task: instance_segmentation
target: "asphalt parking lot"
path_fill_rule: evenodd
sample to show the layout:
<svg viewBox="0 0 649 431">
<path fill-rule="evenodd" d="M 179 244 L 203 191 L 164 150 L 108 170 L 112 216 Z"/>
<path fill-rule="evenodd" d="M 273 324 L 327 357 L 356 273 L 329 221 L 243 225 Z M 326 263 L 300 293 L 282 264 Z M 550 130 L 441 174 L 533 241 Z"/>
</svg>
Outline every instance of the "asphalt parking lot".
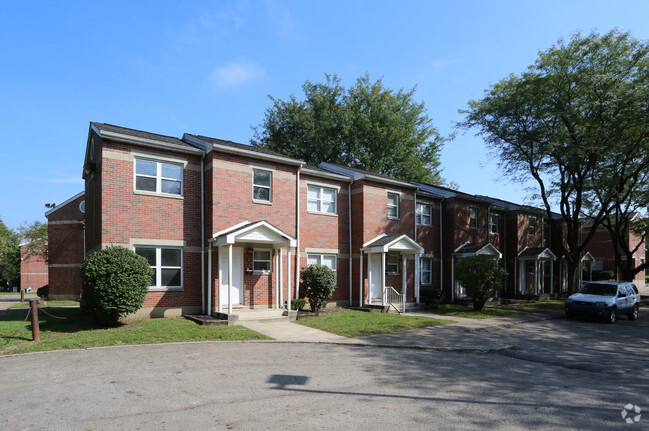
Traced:
<svg viewBox="0 0 649 431">
<path fill-rule="evenodd" d="M 247 343 L 196 343 L 116 347 L 10 356 L 0 358 L 4 402 L 0 404 L 0 428 L 9 430 L 57 429 L 145 429 L 168 430 L 207 429 L 346 429 L 350 428 L 369 429 L 512 430 L 567 430 L 649 429 L 649 413 L 630 426 L 620 416 L 627 403 L 649 411 L 649 375 L 647 361 L 649 350 L 649 314 L 645 308 L 635 323 L 621 318 L 614 326 L 587 320 L 549 319 L 463 331 L 496 344 L 507 344 L 512 347 L 484 353 L 329 344 L 251 342 Z M 397 333 L 401 339 L 417 336 L 416 331 Z"/>
</svg>

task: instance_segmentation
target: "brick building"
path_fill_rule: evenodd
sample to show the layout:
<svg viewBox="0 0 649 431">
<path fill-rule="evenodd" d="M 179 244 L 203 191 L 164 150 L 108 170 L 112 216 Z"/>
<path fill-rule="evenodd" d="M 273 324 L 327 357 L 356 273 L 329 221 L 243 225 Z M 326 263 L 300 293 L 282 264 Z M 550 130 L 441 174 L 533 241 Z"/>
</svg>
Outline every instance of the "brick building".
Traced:
<svg viewBox="0 0 649 431">
<path fill-rule="evenodd" d="M 21 244 L 20 285 L 20 289 L 26 291 L 35 291 L 39 288 L 47 285 L 49 280 L 48 267 L 48 263 L 44 257 L 36 255 L 31 255 L 25 252 L 23 246 L 26 244 Z"/>
</svg>

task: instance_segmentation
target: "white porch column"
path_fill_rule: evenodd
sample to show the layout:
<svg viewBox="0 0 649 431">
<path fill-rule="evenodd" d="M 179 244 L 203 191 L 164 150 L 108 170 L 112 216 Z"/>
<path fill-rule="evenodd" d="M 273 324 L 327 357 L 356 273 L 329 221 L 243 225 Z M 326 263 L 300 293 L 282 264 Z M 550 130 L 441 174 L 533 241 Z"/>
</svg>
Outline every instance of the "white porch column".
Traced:
<svg viewBox="0 0 649 431">
<path fill-rule="evenodd" d="M 290 310 L 291 291 L 291 250 L 290 246 L 288 247 L 287 248 L 287 301 L 288 309 Z"/>
<path fill-rule="evenodd" d="M 515 257 L 514 262 L 514 290 L 513 288 L 514 297 L 518 296 L 517 295 L 518 283 L 519 282 L 518 277 L 518 272 L 517 274 L 518 266 L 518 261 Z"/>
<path fill-rule="evenodd" d="M 540 261 L 536 259 L 534 267 L 534 283 L 535 281 L 534 290 L 534 295 L 538 295 L 539 285 L 539 267 Z"/>
<path fill-rule="evenodd" d="M 208 242 L 208 284 L 207 307 L 207 314 L 211 316 L 212 314 L 212 307 L 211 303 L 212 299 L 212 279 L 213 281 L 212 274 L 212 244 Z M 220 311 L 220 300 L 219 303 L 219 313 Z"/>
<path fill-rule="evenodd" d="M 280 304 L 280 308 L 283 308 L 283 296 L 284 298 L 283 289 L 283 273 L 282 250 L 280 247 L 279 252 L 279 276 L 280 280 L 279 285 L 280 294 L 279 296 Z M 287 305 L 290 306 L 290 305 L 287 300 Z"/>
<path fill-rule="evenodd" d="M 415 254 L 414 257 L 415 261 L 414 268 L 415 268 L 414 281 L 415 287 L 414 285 L 415 293 L 416 303 L 420 303 L 420 283 L 419 276 L 420 254 Z M 432 277 L 432 263 L 431 265 L 431 279 Z"/>
<path fill-rule="evenodd" d="M 381 291 L 382 305 L 385 305 L 385 297 L 384 293 L 385 287 L 385 279 L 386 265 L 385 267 L 386 261 L 386 253 L 382 251 L 381 256 L 381 284 L 380 282 Z"/>
<path fill-rule="evenodd" d="M 554 261 L 550 261 L 550 290 L 551 296 L 553 293 L 553 283 Z"/>
<path fill-rule="evenodd" d="M 407 270 L 406 255 L 402 255 L 402 294 L 404 298 L 405 299 L 407 295 Z"/>
<path fill-rule="evenodd" d="M 233 252 L 233 244 L 228 244 L 228 314 L 232 314 L 232 282 L 233 266 L 232 262 Z"/>
<path fill-rule="evenodd" d="M 278 257 L 279 257 L 277 250 L 273 250 L 274 254 L 274 262 L 275 266 L 274 270 L 274 285 L 275 309 L 279 308 L 279 261 Z M 272 279 L 273 277 L 271 277 L 271 281 Z"/>
<path fill-rule="evenodd" d="M 364 261 L 363 251 L 361 250 L 359 255 L 360 261 L 359 270 L 360 268 L 359 275 L 359 307 L 363 307 L 363 289 L 364 285 L 363 280 L 363 259 Z"/>
</svg>

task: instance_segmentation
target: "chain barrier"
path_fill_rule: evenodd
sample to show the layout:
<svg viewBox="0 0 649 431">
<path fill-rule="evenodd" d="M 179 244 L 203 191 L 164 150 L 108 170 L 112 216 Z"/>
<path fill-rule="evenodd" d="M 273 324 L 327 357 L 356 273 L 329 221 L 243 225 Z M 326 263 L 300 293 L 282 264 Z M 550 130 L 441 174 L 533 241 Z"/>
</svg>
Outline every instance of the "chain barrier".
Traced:
<svg viewBox="0 0 649 431">
<path fill-rule="evenodd" d="M 19 329 L 17 331 L 10 335 L 0 335 L 3 338 L 9 338 L 13 337 L 19 333 L 23 328 L 24 327 L 29 316 L 31 312 L 31 310 L 29 307 L 25 318 Z"/>
<path fill-rule="evenodd" d="M 44 308 L 38 307 L 39 312 L 41 312 L 49 316 L 58 319 L 65 320 L 68 318 L 66 317 L 55 316 L 45 311 Z"/>
</svg>

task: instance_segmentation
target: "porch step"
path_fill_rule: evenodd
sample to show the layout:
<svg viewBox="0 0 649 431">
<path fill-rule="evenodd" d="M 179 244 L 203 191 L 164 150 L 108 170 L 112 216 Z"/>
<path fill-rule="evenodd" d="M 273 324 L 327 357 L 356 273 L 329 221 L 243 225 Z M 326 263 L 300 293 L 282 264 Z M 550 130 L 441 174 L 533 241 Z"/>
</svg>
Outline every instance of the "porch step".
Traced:
<svg viewBox="0 0 649 431">
<path fill-rule="evenodd" d="M 212 319 L 223 322 L 223 324 L 230 326 L 241 325 L 248 323 L 260 323 L 283 322 L 293 320 L 295 320 L 297 313 L 294 311 L 289 312 L 283 309 L 241 309 L 233 311 L 232 315 L 225 312 L 214 312 Z"/>
<path fill-rule="evenodd" d="M 401 313 L 408 313 L 424 311 L 425 309 L 425 304 L 421 303 L 412 302 L 409 302 L 405 303 L 405 310 Z M 394 307 L 389 307 L 388 313 L 398 314 L 397 309 L 396 311 Z"/>
<path fill-rule="evenodd" d="M 190 320 L 200 325 L 211 326 L 227 326 L 229 321 L 216 318 L 212 316 L 204 315 L 187 315 L 183 314 L 182 317 L 188 320 Z"/>
</svg>

